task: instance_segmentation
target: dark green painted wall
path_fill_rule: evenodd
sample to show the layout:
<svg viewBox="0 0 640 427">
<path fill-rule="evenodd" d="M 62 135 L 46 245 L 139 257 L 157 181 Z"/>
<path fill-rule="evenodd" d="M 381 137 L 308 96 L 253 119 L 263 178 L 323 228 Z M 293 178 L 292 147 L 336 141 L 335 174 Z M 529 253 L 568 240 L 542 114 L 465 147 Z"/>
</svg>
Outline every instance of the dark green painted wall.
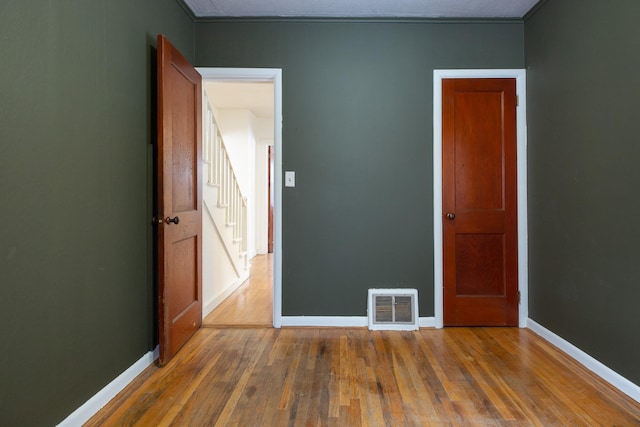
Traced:
<svg viewBox="0 0 640 427">
<path fill-rule="evenodd" d="M 189 58 L 194 59 L 195 25 L 175 0 L 89 0 L 37 1 L 2 0 L 0 8 L 0 222 L 0 426 L 50 426 L 58 423 L 154 346 L 150 230 L 150 100 L 151 50 L 157 33 L 165 33 Z"/>
<path fill-rule="evenodd" d="M 530 207 L 530 316 L 635 382 L 640 382 L 636 360 L 640 359 L 639 318 L 635 315 L 639 292 L 640 263 L 636 262 L 640 201 L 635 195 L 640 173 L 634 162 L 639 153 L 640 112 L 639 43 L 633 20 L 640 10 L 636 0 L 603 3 L 570 1 L 545 3 L 527 22 L 471 23 L 328 21 L 231 21 L 193 24 L 174 0 L 78 0 L 63 2 L 0 2 L 0 182 L 1 210 L 0 245 L 0 425 L 50 425 L 59 422 L 154 346 L 151 216 L 151 52 L 156 33 L 163 32 L 198 66 L 283 68 L 284 90 L 284 169 L 297 171 L 297 187 L 284 189 L 284 315 L 364 315 L 366 288 L 404 286 L 420 289 L 421 316 L 433 316 L 432 189 L 432 72 L 434 68 L 519 68 L 528 66 Z"/>
<path fill-rule="evenodd" d="M 548 2 L 525 23 L 526 64 L 528 69 L 529 225 L 530 317 L 637 384 L 640 384 L 640 317 L 638 313 L 640 298 L 640 192 L 638 188 L 640 184 L 640 34 L 638 27 L 640 4 L 637 0 L 595 1 L 565 0 Z"/>
<path fill-rule="evenodd" d="M 433 227 L 432 92 L 433 70 L 437 68 L 523 68 L 523 24 L 518 22 L 498 23 L 367 22 L 314 21 L 263 22 L 232 21 L 197 24 L 196 61 L 199 66 L 283 68 L 283 169 L 296 171 L 296 187 L 283 189 L 283 315 L 366 316 L 366 294 L 369 287 L 410 287 L 419 289 L 421 316 L 433 316 Z"/>
</svg>

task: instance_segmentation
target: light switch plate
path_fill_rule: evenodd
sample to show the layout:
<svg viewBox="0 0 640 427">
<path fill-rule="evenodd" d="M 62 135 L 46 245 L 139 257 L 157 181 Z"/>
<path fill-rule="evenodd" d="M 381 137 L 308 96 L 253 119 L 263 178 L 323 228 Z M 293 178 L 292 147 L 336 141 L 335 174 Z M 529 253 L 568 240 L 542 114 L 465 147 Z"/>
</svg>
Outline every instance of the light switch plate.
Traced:
<svg viewBox="0 0 640 427">
<path fill-rule="evenodd" d="M 285 171 L 285 187 L 295 187 L 295 171 Z"/>
</svg>

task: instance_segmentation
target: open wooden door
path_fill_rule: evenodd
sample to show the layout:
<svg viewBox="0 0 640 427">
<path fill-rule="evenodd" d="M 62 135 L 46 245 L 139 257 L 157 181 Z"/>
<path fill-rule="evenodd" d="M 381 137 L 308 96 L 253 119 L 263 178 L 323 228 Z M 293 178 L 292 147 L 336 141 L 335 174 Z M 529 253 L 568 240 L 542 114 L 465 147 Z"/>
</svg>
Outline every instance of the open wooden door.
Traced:
<svg viewBox="0 0 640 427">
<path fill-rule="evenodd" d="M 159 35 L 157 43 L 158 59 L 158 139 L 157 154 L 158 220 L 158 255 L 159 365 L 166 364 L 200 327 L 202 322 L 202 240 L 202 212 L 201 119 L 202 87 L 201 76 L 194 68 L 164 36 Z"/>
<path fill-rule="evenodd" d="M 518 270 L 517 195 L 516 86 L 515 79 L 444 79 L 442 88 L 443 174 L 443 218 L 444 326 L 518 326 Z"/>
</svg>

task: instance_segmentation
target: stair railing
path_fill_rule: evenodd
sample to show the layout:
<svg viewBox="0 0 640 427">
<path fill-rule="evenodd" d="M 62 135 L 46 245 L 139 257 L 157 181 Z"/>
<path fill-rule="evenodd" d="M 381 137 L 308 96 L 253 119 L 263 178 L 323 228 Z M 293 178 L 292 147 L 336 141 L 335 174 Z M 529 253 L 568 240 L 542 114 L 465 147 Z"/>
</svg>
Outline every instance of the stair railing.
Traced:
<svg viewBox="0 0 640 427">
<path fill-rule="evenodd" d="M 207 185 L 218 187 L 217 198 L 217 207 L 225 209 L 225 226 L 232 228 L 232 242 L 238 244 L 238 256 L 244 259 L 244 264 L 248 267 L 247 246 L 247 199 L 242 192 L 226 147 L 208 100 L 205 95 L 207 109 L 205 121 L 203 140 L 203 153 L 204 161 L 210 164 Z"/>
</svg>

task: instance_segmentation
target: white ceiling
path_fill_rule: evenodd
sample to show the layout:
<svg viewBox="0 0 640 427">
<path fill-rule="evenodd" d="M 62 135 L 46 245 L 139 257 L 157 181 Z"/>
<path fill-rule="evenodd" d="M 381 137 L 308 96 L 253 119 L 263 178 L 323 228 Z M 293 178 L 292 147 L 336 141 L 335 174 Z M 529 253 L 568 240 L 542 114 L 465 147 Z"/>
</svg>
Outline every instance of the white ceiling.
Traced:
<svg viewBox="0 0 640 427">
<path fill-rule="evenodd" d="M 539 0 L 183 0 L 196 17 L 296 17 L 375 18 L 393 17 L 406 18 L 522 18 Z"/>
</svg>

